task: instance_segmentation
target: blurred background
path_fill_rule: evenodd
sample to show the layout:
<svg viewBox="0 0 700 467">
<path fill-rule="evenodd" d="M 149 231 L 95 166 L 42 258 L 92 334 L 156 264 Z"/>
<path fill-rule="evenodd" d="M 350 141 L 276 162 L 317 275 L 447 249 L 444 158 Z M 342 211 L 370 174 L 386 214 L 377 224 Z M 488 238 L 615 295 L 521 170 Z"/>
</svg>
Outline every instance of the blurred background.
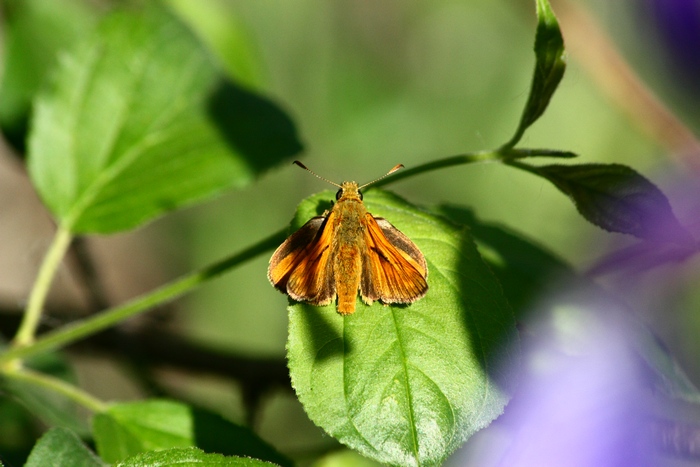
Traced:
<svg viewBox="0 0 700 467">
<path fill-rule="evenodd" d="M 399 162 L 409 167 L 447 156 L 499 147 L 512 136 L 528 93 L 534 60 L 535 5 L 531 0 L 359 0 L 348 2 L 225 0 L 165 1 L 208 45 L 235 79 L 273 99 L 294 118 L 307 149 L 298 158 L 318 174 L 336 181 L 371 181 Z M 697 144 L 691 136 L 700 130 L 700 0 L 551 0 L 559 16 L 568 52 L 568 71 L 546 114 L 528 131 L 519 146 L 568 150 L 580 155 L 579 162 L 611 162 L 627 164 L 655 182 L 668 195 L 677 217 L 697 235 L 700 231 L 700 198 Z M 106 304 L 118 304 L 181 274 L 237 252 L 287 225 L 302 198 L 329 187 L 291 164 L 270 171 L 255 184 L 199 206 L 173 213 L 133 233 L 87 239 L 84 247 L 93 260 Z M 564 196 L 544 180 L 499 164 L 460 166 L 401 181 L 389 187 L 415 204 L 427 206 L 446 202 L 472 207 L 480 219 L 504 225 L 552 251 L 583 273 L 607 253 L 637 242 L 632 238 L 604 232 L 587 223 Z M 284 363 L 287 298 L 273 289 L 266 280 L 267 253 L 143 320 L 182 333 L 199 346 L 226 355 Z M 632 305 L 640 318 L 665 342 L 695 383 L 700 385 L 700 312 L 700 261 L 697 257 L 634 274 L 608 274 L 598 279 Z M 52 221 L 31 187 L 16 151 L 5 141 L 0 158 L 0 300 L 4 314 L 21 308 L 53 232 Z M 208 407 L 235 421 L 246 423 L 245 392 L 226 374 L 199 374 L 165 366 L 136 384 L 132 367 L 109 355 L 73 353 L 79 384 L 100 398 L 125 400 L 142 397 L 152 389 Z M 337 445 L 309 421 L 289 387 L 268 387 L 252 420 L 258 433 L 284 453 L 307 460 Z M 52 292 L 50 307 L 68 312 L 46 319 L 50 328 L 91 308 L 75 266 L 76 258 L 68 257 Z M 65 7 L 78 9 L 88 25 L 113 4 L 94 0 L 60 0 Z M 232 55 L 227 51 L 242 44 L 247 56 Z"/>
</svg>

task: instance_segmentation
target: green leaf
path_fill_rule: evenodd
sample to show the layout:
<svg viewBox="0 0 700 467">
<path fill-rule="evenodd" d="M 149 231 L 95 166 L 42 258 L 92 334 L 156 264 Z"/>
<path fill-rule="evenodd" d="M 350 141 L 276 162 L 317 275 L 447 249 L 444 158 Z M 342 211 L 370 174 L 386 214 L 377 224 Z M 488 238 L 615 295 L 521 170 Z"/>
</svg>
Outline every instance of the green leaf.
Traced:
<svg viewBox="0 0 700 467">
<path fill-rule="evenodd" d="M 270 463 L 255 459 L 242 457 L 227 457 L 217 454 L 208 454 L 196 448 L 176 448 L 167 450 L 147 453 L 137 455 L 117 464 L 116 467 L 167 467 L 171 466 L 184 467 L 267 467 L 275 465 Z"/>
<path fill-rule="evenodd" d="M 526 129 L 534 123 L 545 111 L 564 74 L 566 66 L 564 55 L 564 43 L 557 19 L 552 10 L 548 0 L 536 0 L 538 22 L 537 26 L 534 50 L 536 57 L 536 62 L 529 95 L 515 135 L 504 147 L 509 149 L 515 146 L 521 139 Z"/>
<path fill-rule="evenodd" d="M 674 242 L 685 244 L 694 242 L 692 238 L 675 217 L 669 202 L 661 190 L 647 179 L 629 167 L 618 164 L 585 164 L 568 166 L 562 165 L 549 165 L 537 167 L 517 165 L 549 180 L 561 191 L 571 198 L 580 214 L 590 222 L 608 231 L 630 234 L 643 239 Z"/>
<path fill-rule="evenodd" d="M 69 430 L 64 428 L 53 428 L 41 437 L 33 449 L 24 467 L 101 467 L 106 465 L 92 452 L 87 448 L 76 434 Z"/>
<path fill-rule="evenodd" d="M 105 413 L 96 415 L 93 421 L 93 432 L 98 452 L 102 458 L 109 462 L 116 462 L 139 453 L 167 448 L 196 446 L 206 450 L 228 455 L 252 456 L 271 461 L 284 466 L 291 466 L 291 462 L 248 430 L 225 420 L 219 416 L 178 402 L 163 400 L 149 400 L 138 402 L 115 404 Z"/>
<path fill-rule="evenodd" d="M 47 75 L 56 62 L 59 51 L 66 49 L 90 32 L 96 23 L 96 12 L 83 0 L 67 0 L 59 2 L 40 0 L 6 0 L 3 4 L 4 48 L 1 85 L 0 83 L 0 126 L 6 138 L 20 153 L 24 152 L 31 104 L 32 100 L 45 80 Z"/>
<path fill-rule="evenodd" d="M 63 58 L 52 83 L 38 99 L 32 124 L 29 165 L 30 174 L 44 201 L 62 226 L 73 233 L 99 232 L 106 233 L 132 228 L 170 210 L 208 198 L 227 188 L 243 186 L 264 170 L 299 151 L 300 147 L 292 121 L 274 104 L 226 80 L 207 51 L 189 30 L 163 9 L 148 1 L 143 10 L 120 10 L 108 16 L 92 37 Z"/>
<path fill-rule="evenodd" d="M 186 447 L 194 445 L 193 434 L 193 426 L 190 408 L 184 404 L 163 400 L 150 400 L 148 401 L 116 404 L 110 407 L 106 413 L 97 414 L 93 421 L 93 431 L 98 453 L 105 460 L 112 463 L 136 454 L 153 450 L 177 447 Z"/>
<path fill-rule="evenodd" d="M 577 154 L 569 151 L 565 151 L 548 149 L 512 149 L 503 154 L 506 160 L 518 159 L 536 157 L 548 157 L 564 159 L 569 159 L 578 157 Z"/>
<path fill-rule="evenodd" d="M 356 314 L 345 317 L 338 315 L 334 305 L 320 308 L 295 302 L 289 309 L 288 359 L 293 385 L 311 420 L 347 446 L 379 462 L 395 465 L 438 465 L 469 436 L 487 425 L 501 413 L 509 398 L 519 357 L 514 318 L 499 284 L 481 259 L 467 231 L 420 210 L 392 194 L 374 189 L 365 193 L 365 203 L 372 214 L 385 218 L 415 242 L 425 255 L 429 270 L 427 296 L 408 306 L 385 306 L 376 302 L 370 307 L 358 301 Z M 302 202 L 297 212 L 295 227 L 327 207 L 333 194 L 325 191 Z"/>
</svg>

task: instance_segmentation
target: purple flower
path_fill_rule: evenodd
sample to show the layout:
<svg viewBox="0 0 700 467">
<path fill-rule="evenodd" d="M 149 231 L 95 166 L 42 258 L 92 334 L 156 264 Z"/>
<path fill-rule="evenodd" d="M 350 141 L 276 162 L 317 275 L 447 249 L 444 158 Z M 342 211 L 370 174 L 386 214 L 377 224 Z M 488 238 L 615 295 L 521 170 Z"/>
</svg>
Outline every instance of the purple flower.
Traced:
<svg viewBox="0 0 700 467">
<path fill-rule="evenodd" d="M 696 93 L 700 92 L 700 86 L 697 82 L 700 78 L 700 0 L 647 0 L 649 18 L 657 31 L 667 56 L 673 69 Z"/>
<path fill-rule="evenodd" d="M 566 300 L 548 305 L 540 320 L 526 330 L 526 334 L 538 336 L 532 343 L 525 343 L 524 367 L 520 386 L 504 415 L 483 433 L 478 435 L 450 460 L 449 466 L 513 467 L 651 467 L 655 461 L 649 440 L 650 418 L 644 399 L 646 389 L 640 385 L 638 361 L 621 326 L 616 325 L 618 313 Z"/>
</svg>

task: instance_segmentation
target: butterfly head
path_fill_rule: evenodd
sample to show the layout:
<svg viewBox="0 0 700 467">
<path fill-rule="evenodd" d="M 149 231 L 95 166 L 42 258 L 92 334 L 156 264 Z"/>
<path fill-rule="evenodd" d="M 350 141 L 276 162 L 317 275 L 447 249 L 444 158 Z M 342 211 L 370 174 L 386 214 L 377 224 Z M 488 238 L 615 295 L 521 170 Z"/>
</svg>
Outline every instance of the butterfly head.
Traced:
<svg viewBox="0 0 700 467">
<path fill-rule="evenodd" d="M 357 183 L 353 181 L 348 182 L 344 182 L 340 185 L 316 174 L 299 161 L 294 161 L 294 164 L 306 170 L 320 179 L 340 188 L 339 189 L 336 194 L 336 200 L 355 200 L 362 201 L 363 197 L 360 189 L 364 188 L 376 182 L 393 173 L 403 167 L 403 165 L 399 164 L 393 167 L 387 174 L 361 186 Z"/>
<path fill-rule="evenodd" d="M 363 198 L 362 194 L 357 183 L 353 181 L 346 181 L 341 184 L 339 189 L 336 194 L 336 200 L 340 201 L 341 199 L 346 200 L 357 200 L 361 201 Z"/>
</svg>

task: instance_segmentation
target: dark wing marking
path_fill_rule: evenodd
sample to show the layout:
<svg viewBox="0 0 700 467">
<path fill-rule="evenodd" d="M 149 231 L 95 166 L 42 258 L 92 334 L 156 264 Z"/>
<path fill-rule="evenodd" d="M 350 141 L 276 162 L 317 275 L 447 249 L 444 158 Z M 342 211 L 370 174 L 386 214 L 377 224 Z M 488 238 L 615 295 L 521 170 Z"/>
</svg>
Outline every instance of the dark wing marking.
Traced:
<svg viewBox="0 0 700 467">
<path fill-rule="evenodd" d="M 427 277 L 428 273 L 427 265 L 424 256 L 415 244 L 405 235 L 391 224 L 385 218 L 374 217 L 375 221 L 389 241 L 391 243 L 400 250 L 408 254 L 413 260 L 419 264 L 422 271 L 422 276 Z"/>
</svg>

